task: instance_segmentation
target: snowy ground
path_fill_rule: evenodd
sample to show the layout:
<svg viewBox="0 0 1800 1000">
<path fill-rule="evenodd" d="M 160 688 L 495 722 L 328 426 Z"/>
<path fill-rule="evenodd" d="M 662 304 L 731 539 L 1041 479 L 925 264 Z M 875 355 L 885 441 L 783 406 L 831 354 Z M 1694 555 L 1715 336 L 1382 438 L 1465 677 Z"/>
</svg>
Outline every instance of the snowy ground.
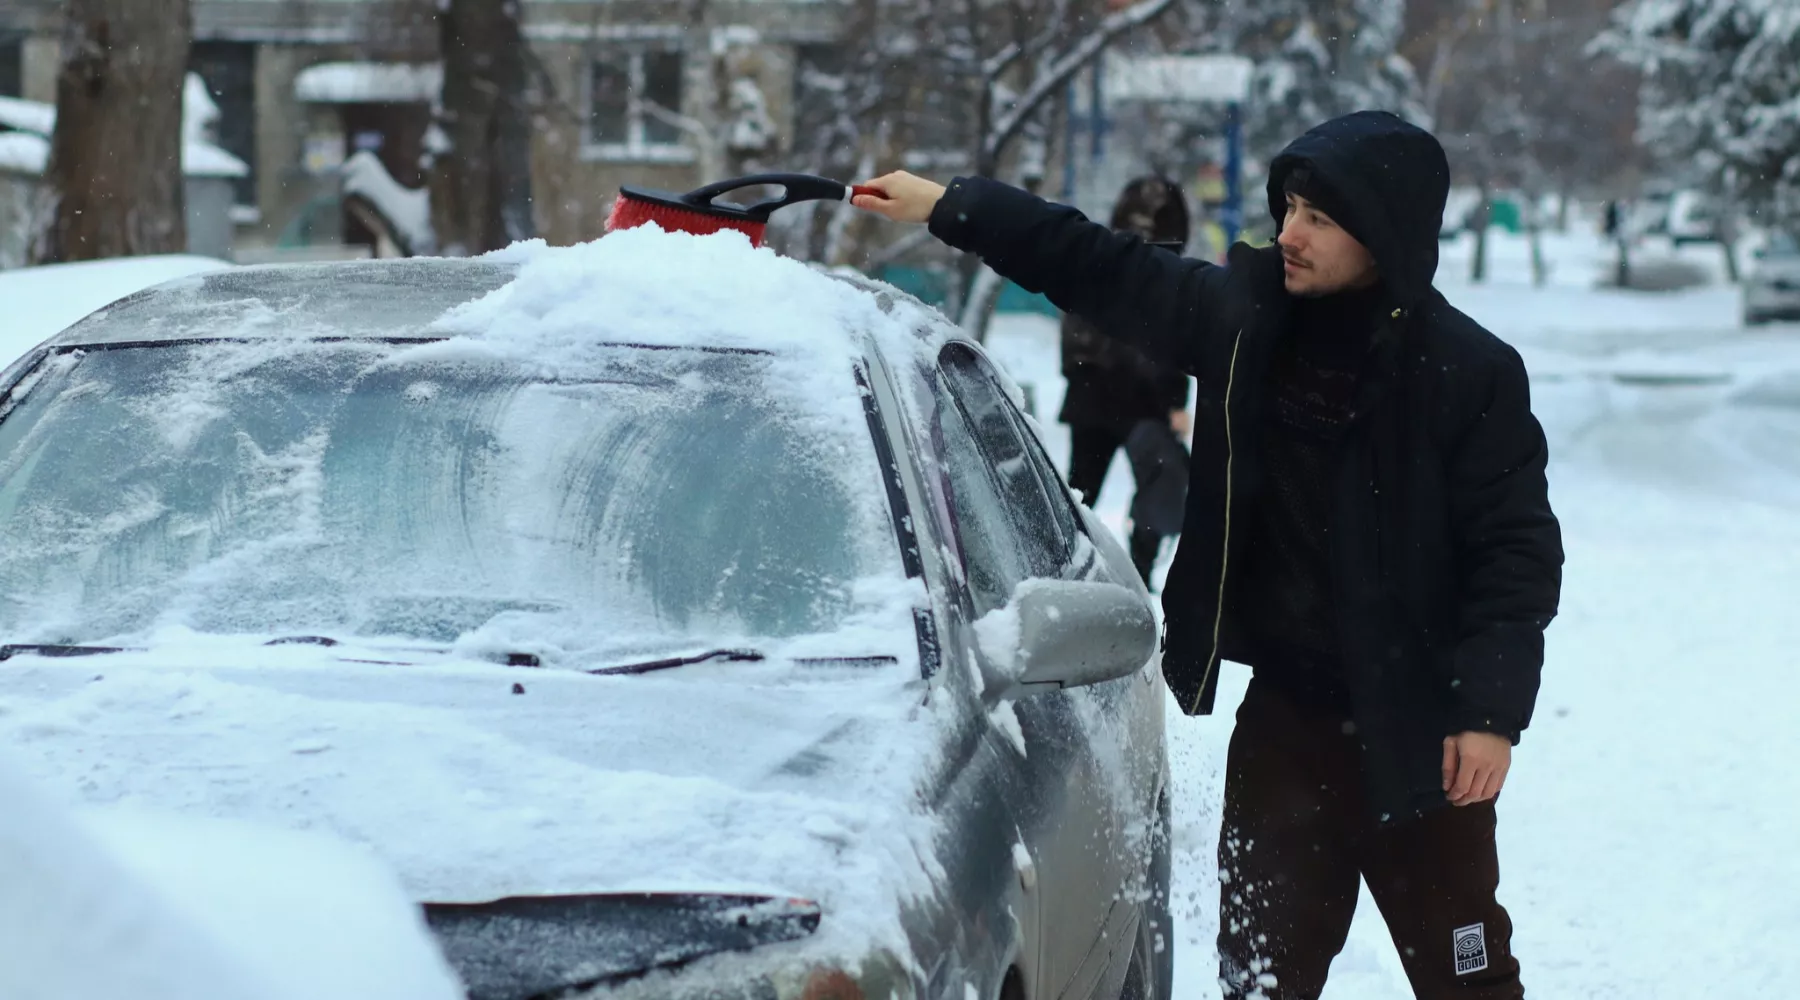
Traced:
<svg viewBox="0 0 1800 1000">
<path fill-rule="evenodd" d="M 1800 975 L 1800 775 L 1789 764 L 1800 748 L 1793 720 L 1800 687 L 1791 652 L 1799 647 L 1800 513 L 1800 325 L 1750 333 L 1738 327 L 1736 290 L 1717 286 L 1664 295 L 1597 291 L 1585 286 L 1603 252 L 1590 240 L 1557 245 L 1552 286 L 1530 288 L 1521 244 L 1500 244 L 1495 284 L 1477 288 L 1460 281 L 1467 260 L 1453 247 L 1439 281 L 1447 296 L 1522 349 L 1533 372 L 1535 405 L 1553 441 L 1552 491 L 1569 550 L 1562 614 L 1550 633 L 1544 688 L 1501 804 L 1502 898 L 1517 924 L 1515 943 L 1532 995 L 1587 1000 L 1783 996 Z M 1169 737 L 1176 776 L 1177 998 L 1215 998 L 1216 839 L 1225 745 L 1248 670 L 1227 664 L 1216 717 L 1188 719 L 1170 707 Z M 1067 429 L 1052 422 L 1061 398 L 1054 322 L 1037 317 L 1004 317 L 991 340 L 992 351 L 1033 393 L 1058 461 L 1067 456 Z M 1335 962 L 1326 1000 L 1371 1000 L 1409 995 L 1398 958 L 1366 892 L 1347 947 Z M 1106 520 L 1120 526 L 1132 484 L 1121 456 L 1096 505 Z"/>
</svg>

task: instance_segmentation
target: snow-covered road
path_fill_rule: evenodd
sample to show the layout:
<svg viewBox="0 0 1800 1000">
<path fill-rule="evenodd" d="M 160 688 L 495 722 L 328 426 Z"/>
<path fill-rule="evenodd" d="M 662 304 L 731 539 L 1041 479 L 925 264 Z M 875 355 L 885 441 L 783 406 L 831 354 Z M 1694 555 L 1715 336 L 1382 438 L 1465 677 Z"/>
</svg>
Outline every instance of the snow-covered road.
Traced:
<svg viewBox="0 0 1800 1000">
<path fill-rule="evenodd" d="M 1638 330 L 1620 326 L 1621 311 L 1604 294 L 1561 289 L 1457 290 L 1449 294 L 1519 346 L 1533 369 L 1535 404 L 1553 441 L 1552 491 L 1569 550 L 1562 614 L 1553 627 L 1539 708 L 1501 802 L 1502 899 L 1516 920 L 1515 945 L 1533 996 L 1644 1000 L 1781 996 L 1800 978 L 1800 732 L 1800 670 L 1793 669 L 1800 638 L 1800 327 L 1750 334 L 1737 330 L 1728 292 L 1707 291 L 1630 305 Z M 1189 719 L 1171 709 L 1169 734 L 1176 777 L 1177 998 L 1218 997 L 1213 946 L 1218 884 L 1213 860 L 1229 721 L 1249 671 L 1227 664 L 1217 716 Z M 991 342 L 994 353 L 1033 393 L 1054 454 L 1067 458 L 1067 429 L 1053 422 L 1061 394 L 1054 322 L 1036 317 L 1004 317 Z M 1347 947 L 1335 962 L 1326 1000 L 1372 1000 L 1410 995 L 1398 958 L 1366 892 Z M 1106 519 L 1119 525 L 1132 487 L 1121 456 L 1097 504 Z"/>
</svg>

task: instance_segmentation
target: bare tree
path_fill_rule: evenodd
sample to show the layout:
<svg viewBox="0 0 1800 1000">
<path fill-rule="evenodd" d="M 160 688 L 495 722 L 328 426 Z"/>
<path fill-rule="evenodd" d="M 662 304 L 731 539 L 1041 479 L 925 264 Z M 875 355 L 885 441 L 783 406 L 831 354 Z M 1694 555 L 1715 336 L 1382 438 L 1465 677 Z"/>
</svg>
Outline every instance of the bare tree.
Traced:
<svg viewBox="0 0 1800 1000">
<path fill-rule="evenodd" d="M 186 245 L 182 160 L 183 87 L 192 29 L 191 0 L 67 0 L 57 90 L 58 109 L 45 180 L 55 207 L 33 250 L 37 262 L 57 262 L 182 251 Z"/>
<path fill-rule="evenodd" d="M 814 171 L 861 178 L 908 164 L 920 169 L 953 169 L 1035 187 L 1042 178 L 1049 145 L 1048 118 L 1071 81 L 1124 34 L 1154 21 L 1175 6 L 1174 0 L 1141 0 L 1121 6 L 1098 0 L 859 0 L 850 8 L 846 36 L 864 40 L 802 70 L 800 115 L 803 142 L 797 160 Z M 948 286 L 947 310 L 980 338 L 1003 283 L 974 258 L 933 253 L 926 235 L 870 225 L 838 204 L 796 213 L 782 235 L 791 253 L 869 269 L 923 253 Z M 939 157 L 928 164 L 915 158 L 924 153 Z"/>
<path fill-rule="evenodd" d="M 482 253 L 534 235 L 531 192 L 531 99 L 527 55 L 520 28 L 518 0 L 445 0 L 439 22 L 444 75 L 439 126 L 448 142 L 435 158 L 432 191 L 433 227 L 445 252 Z"/>
<path fill-rule="evenodd" d="M 1634 169 L 1638 156 L 1632 140 L 1633 109 L 1628 72 L 1585 51 L 1589 40 L 1605 25 L 1616 0 L 1413 0 L 1408 7 L 1408 37 L 1402 48 L 1423 70 L 1423 99 L 1448 150 L 1455 174 L 1472 179 L 1486 204 L 1502 189 L 1513 188 L 1525 195 L 1524 223 L 1534 242 L 1534 276 L 1541 281 L 1547 275 L 1535 239 L 1545 220 L 1537 208 L 1550 195 L 1560 195 L 1564 206 L 1573 194 L 1605 191 Z M 1486 257 L 1483 231 L 1477 230 L 1476 281 L 1484 276 Z"/>
<path fill-rule="evenodd" d="M 977 175 L 1006 178 L 1034 191 L 1043 179 L 1045 153 L 1044 116 L 1056 97 L 1116 39 L 1157 19 L 1173 7 L 1173 0 L 1139 0 L 1107 14 L 1078 0 L 1013 0 L 1002 19 L 985 16 L 990 5 L 973 0 L 960 0 L 965 19 L 941 50 L 951 63 L 945 69 L 975 84 L 970 157 Z M 961 260 L 952 305 L 960 325 L 981 341 L 1005 282 L 970 254 Z"/>
<path fill-rule="evenodd" d="M 1398 53 L 1407 5 L 1405 0 L 1242 0 L 1220 4 L 1214 46 L 1252 59 L 1256 63 L 1245 127 L 1250 154 L 1268 159 L 1301 132 L 1335 115 L 1363 109 L 1385 109 L 1426 125 L 1430 121 L 1419 101 L 1419 87 L 1413 65 Z"/>
</svg>

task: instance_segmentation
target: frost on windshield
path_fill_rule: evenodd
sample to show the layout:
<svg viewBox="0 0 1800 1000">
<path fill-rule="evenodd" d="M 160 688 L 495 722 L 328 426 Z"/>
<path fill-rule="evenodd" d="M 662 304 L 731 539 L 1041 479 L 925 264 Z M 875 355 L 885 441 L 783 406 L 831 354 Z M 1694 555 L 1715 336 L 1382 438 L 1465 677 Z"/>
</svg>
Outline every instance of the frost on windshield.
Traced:
<svg viewBox="0 0 1800 1000">
<path fill-rule="evenodd" d="M 777 358 L 754 352 L 585 345 L 580 366 L 543 367 L 449 344 L 421 346 L 291 342 L 120 347 L 64 356 L 0 428 L 0 627 L 7 641 L 97 643 L 169 628 L 215 633 L 361 635 L 483 646 L 589 659 L 828 633 L 859 614 L 858 601 L 894 593 L 867 581 L 900 573 L 865 423 L 827 425 L 770 383 L 782 378 Z M 849 368 L 815 377 L 854 404 L 857 396 Z"/>
</svg>

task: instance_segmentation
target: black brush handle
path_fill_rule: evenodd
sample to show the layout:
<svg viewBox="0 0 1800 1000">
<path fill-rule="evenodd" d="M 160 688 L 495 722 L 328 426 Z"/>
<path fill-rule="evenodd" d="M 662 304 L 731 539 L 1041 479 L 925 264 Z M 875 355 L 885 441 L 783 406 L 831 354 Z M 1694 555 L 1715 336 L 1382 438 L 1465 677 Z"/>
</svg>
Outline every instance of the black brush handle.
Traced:
<svg viewBox="0 0 1800 1000">
<path fill-rule="evenodd" d="M 770 215 L 776 210 L 799 202 L 816 200 L 841 201 L 845 199 L 846 187 L 843 183 L 820 176 L 796 173 L 767 173 L 751 175 L 720 181 L 693 190 L 681 196 L 681 201 L 699 209 L 724 213 L 758 222 L 767 222 Z M 784 187 L 783 196 L 763 200 L 747 206 L 714 203 L 719 196 L 744 188 L 764 185 Z"/>
</svg>

